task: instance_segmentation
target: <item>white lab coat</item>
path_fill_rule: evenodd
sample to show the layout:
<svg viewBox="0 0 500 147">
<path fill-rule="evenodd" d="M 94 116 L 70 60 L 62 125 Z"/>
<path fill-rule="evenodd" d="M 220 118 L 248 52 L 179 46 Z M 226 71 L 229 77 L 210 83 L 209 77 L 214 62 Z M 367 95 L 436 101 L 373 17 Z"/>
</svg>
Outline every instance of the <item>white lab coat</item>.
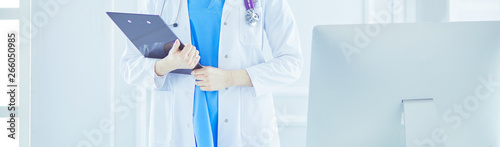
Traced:
<svg viewBox="0 0 500 147">
<path fill-rule="evenodd" d="M 299 78 L 302 70 L 303 62 L 298 31 L 291 11 L 286 0 L 258 0 L 255 5 L 256 10 L 262 18 L 254 28 L 245 22 L 246 9 L 242 0 L 226 0 L 224 5 L 221 22 L 220 41 L 218 67 L 225 70 L 246 69 L 253 83 L 253 87 L 230 87 L 219 91 L 218 146 L 223 147 L 257 146 L 274 147 L 280 146 L 273 99 L 271 92 L 290 84 Z M 149 133 L 149 147 L 195 147 L 194 133 L 192 128 L 193 118 L 193 103 L 195 80 L 192 75 L 168 74 L 159 78 L 154 71 L 154 64 L 157 59 L 145 58 L 130 42 L 121 60 L 121 71 L 126 81 L 131 84 L 141 84 L 153 88 L 151 104 Z M 145 6 L 142 13 L 159 14 L 165 1 L 162 17 L 183 42 L 191 42 L 190 34 L 190 24 L 186 0 L 145 0 Z M 266 62 L 263 53 L 263 39 L 265 34 L 267 36 L 274 58 Z M 173 23 L 177 23 L 177 27 L 173 27 Z"/>
</svg>

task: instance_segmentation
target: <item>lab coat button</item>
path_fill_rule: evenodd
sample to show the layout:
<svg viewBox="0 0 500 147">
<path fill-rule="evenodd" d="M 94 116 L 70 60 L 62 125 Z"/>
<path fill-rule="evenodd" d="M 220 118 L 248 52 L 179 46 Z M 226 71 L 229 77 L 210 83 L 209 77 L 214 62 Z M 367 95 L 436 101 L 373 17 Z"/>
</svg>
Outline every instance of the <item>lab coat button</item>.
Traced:
<svg viewBox="0 0 500 147">
<path fill-rule="evenodd" d="M 225 90 L 228 90 L 228 88 L 225 88 Z"/>
<path fill-rule="evenodd" d="M 228 123 L 228 119 L 225 119 L 225 122 Z"/>
<path fill-rule="evenodd" d="M 178 23 L 174 23 L 173 26 L 173 27 L 177 27 L 178 25 Z"/>
<path fill-rule="evenodd" d="M 227 24 L 227 22 L 224 22 L 225 27 Z"/>
<path fill-rule="evenodd" d="M 228 57 L 228 55 L 225 55 L 226 60 Z"/>
</svg>

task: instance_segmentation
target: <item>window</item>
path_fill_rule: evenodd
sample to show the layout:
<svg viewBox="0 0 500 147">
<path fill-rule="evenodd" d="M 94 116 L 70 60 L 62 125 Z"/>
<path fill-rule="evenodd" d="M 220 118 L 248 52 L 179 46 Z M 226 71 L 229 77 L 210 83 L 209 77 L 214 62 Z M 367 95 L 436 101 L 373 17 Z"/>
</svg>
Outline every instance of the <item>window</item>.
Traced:
<svg viewBox="0 0 500 147">
<path fill-rule="evenodd" d="M 450 16 L 450 21 L 485 21 L 500 20 L 500 1 L 496 0 L 450 0 L 450 12 L 449 10 Z"/>
<path fill-rule="evenodd" d="M 0 0 L 0 8 L 19 8 L 20 2 L 20 0 Z"/>
</svg>

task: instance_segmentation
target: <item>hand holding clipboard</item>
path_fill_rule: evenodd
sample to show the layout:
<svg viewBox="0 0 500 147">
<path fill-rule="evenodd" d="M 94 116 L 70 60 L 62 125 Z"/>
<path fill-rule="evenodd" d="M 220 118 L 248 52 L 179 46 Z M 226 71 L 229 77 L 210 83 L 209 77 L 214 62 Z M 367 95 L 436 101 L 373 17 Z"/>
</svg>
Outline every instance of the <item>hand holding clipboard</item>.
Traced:
<svg viewBox="0 0 500 147">
<path fill-rule="evenodd" d="M 137 14 L 129 13 L 107 12 L 108 15 L 120 29 L 134 45 L 145 57 L 150 58 L 165 58 L 169 53 L 175 42 L 178 38 L 168 26 L 164 22 L 159 15 Z M 193 69 L 176 69 L 170 73 L 190 74 Z M 179 50 L 181 50 L 185 47 L 179 39 Z M 198 62 L 194 69 L 203 68 Z"/>
</svg>

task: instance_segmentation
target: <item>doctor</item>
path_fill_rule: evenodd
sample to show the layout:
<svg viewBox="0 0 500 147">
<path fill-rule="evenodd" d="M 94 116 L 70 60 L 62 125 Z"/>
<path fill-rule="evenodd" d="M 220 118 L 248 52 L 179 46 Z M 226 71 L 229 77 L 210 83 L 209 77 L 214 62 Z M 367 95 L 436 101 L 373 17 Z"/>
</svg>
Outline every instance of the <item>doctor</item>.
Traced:
<svg viewBox="0 0 500 147">
<path fill-rule="evenodd" d="M 153 88 L 151 104 L 149 132 L 149 147 L 239 147 L 243 146 L 276 147 L 280 146 L 273 101 L 272 92 L 294 82 L 300 77 L 303 62 L 298 31 L 291 11 L 286 0 L 146 0 L 142 13 L 156 14 L 160 15 L 179 38 L 187 46 L 182 50 L 178 49 L 179 41 L 172 48 L 168 56 L 163 59 L 145 58 L 133 45 L 129 44 L 122 57 L 120 68 L 125 80 L 131 84 L 139 84 Z M 193 68 L 198 61 L 205 67 L 195 70 L 190 75 L 169 73 L 171 70 Z M 264 35 L 267 36 L 272 52 L 273 58 L 267 61 L 263 58 Z"/>
</svg>

